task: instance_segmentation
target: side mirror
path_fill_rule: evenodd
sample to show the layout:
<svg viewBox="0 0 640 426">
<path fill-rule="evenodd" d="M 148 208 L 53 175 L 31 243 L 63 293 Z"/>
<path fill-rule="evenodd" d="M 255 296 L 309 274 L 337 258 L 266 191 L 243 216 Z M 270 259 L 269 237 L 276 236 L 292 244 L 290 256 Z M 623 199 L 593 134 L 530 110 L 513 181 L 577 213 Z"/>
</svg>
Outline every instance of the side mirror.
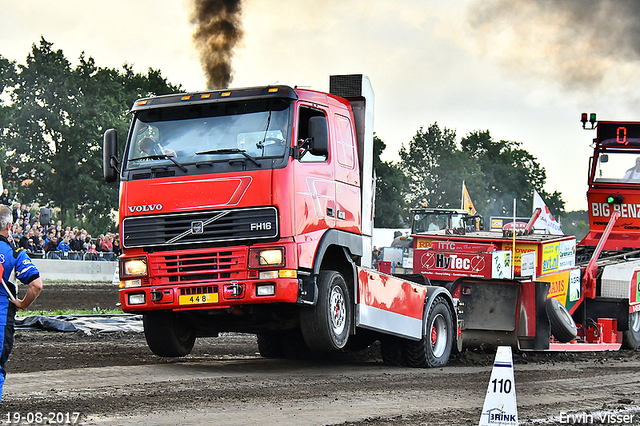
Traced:
<svg viewBox="0 0 640 426">
<path fill-rule="evenodd" d="M 109 129 L 104 133 L 103 146 L 103 174 L 105 182 L 113 182 L 117 180 L 119 174 L 117 154 L 118 152 L 117 131 L 114 129 Z"/>
<path fill-rule="evenodd" d="M 313 142 L 309 150 L 312 155 L 321 156 L 328 156 L 329 146 L 328 126 L 326 117 L 322 116 L 314 116 L 309 119 L 309 135 Z"/>
</svg>

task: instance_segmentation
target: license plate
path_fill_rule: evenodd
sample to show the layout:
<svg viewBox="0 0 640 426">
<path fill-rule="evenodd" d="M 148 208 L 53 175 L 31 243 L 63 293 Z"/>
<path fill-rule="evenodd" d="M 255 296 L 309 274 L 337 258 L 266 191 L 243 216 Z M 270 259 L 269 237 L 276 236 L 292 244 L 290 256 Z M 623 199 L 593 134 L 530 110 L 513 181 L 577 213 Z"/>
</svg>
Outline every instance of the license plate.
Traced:
<svg viewBox="0 0 640 426">
<path fill-rule="evenodd" d="M 179 305 L 192 305 L 201 304 L 216 303 L 219 301 L 219 297 L 218 293 L 205 293 L 207 294 L 179 295 Z"/>
</svg>

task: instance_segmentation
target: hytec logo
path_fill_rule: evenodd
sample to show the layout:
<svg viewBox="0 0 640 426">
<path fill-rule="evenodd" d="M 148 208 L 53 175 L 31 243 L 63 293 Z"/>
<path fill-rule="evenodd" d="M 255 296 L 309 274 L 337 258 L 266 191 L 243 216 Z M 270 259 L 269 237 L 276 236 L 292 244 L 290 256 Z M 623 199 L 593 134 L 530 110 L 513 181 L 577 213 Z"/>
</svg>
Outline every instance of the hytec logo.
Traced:
<svg viewBox="0 0 640 426">
<path fill-rule="evenodd" d="M 163 206 L 160 204 L 149 204 L 151 205 L 146 205 L 130 206 L 128 207 L 131 213 L 139 212 L 143 212 L 158 211 L 163 209 Z"/>
<path fill-rule="evenodd" d="M 422 267 L 426 269 L 441 269 L 459 271 L 464 271 L 477 272 L 483 270 L 485 266 L 485 261 L 483 257 L 478 255 L 462 255 L 427 252 L 422 256 L 421 261 Z"/>
</svg>

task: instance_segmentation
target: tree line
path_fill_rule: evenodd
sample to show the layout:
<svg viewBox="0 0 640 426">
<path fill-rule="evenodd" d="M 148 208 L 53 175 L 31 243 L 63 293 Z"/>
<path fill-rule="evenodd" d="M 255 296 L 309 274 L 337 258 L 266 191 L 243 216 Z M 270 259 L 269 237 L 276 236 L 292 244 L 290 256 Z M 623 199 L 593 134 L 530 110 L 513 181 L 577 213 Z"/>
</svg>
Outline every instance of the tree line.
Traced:
<svg viewBox="0 0 640 426">
<path fill-rule="evenodd" d="M 513 200 L 516 199 L 517 217 L 528 217 L 532 214 L 534 189 L 540 194 L 553 216 L 560 220 L 564 233 L 581 239 L 589 230 L 587 211 L 565 212 L 565 203 L 560 192 L 550 193 L 544 190 L 546 172 L 534 156 L 522 148 L 522 143 L 517 141 L 495 140 L 488 130 L 470 132 L 457 143 L 455 130 L 440 127 L 436 122 L 427 128 L 421 127 L 407 145 L 403 144 L 399 152 L 400 162 L 383 162 L 380 157 L 386 148 L 385 142 L 374 135 L 374 162 L 376 173 L 376 199 L 374 225 L 378 228 L 407 228 L 411 226 L 410 210 L 419 207 L 461 208 L 463 181 L 477 211 L 487 220 L 493 216 L 513 217 Z"/>
<path fill-rule="evenodd" d="M 150 68 L 146 73 L 135 73 L 132 65 L 125 63 L 119 68 L 98 67 L 93 58 L 82 53 L 76 66 L 72 66 L 61 50 L 53 48 L 53 44 L 41 38 L 38 44 L 34 43 L 24 65 L 0 56 L 0 164 L 3 183 L 19 201 L 60 208 L 60 214 L 67 224 L 79 224 L 96 232 L 115 228 L 112 211 L 117 208 L 117 186 L 104 184 L 102 177 L 102 135 L 107 128 L 116 128 L 120 134 L 127 134 L 130 118 L 127 112 L 135 100 L 142 97 L 179 92 L 182 85 L 169 83 L 159 70 Z M 457 142 L 455 130 L 442 128 L 435 123 L 425 128 L 420 128 L 410 142 L 399 150 L 401 161 L 396 163 L 382 161 L 380 157 L 387 145 L 376 136 L 374 142 L 374 166 L 377 174 L 375 227 L 404 227 L 410 225 L 410 209 L 421 206 L 459 208 L 461 203 L 461 187 L 464 180 L 477 210 L 484 216 L 512 214 L 513 198 L 518 199 L 518 210 L 529 215 L 532 208 L 533 189 L 537 190 L 555 215 L 564 214 L 564 203 L 559 192 L 547 193 L 543 190 L 546 179 L 545 169 L 518 142 L 493 139 L 488 130 L 472 132 Z"/>
<path fill-rule="evenodd" d="M 98 67 L 92 57 L 81 54 L 77 66 L 73 67 L 61 50 L 53 48 L 53 44 L 41 38 L 38 44 L 33 44 L 24 64 L 18 64 L 0 55 L 0 164 L 4 186 L 23 203 L 60 208 L 60 218 L 68 225 L 80 224 L 95 233 L 114 229 L 115 223 L 111 213 L 118 207 L 117 186 L 104 184 L 102 177 L 102 135 L 107 128 L 116 128 L 122 135 L 127 133 L 130 119 L 126 114 L 136 98 L 171 93 L 181 90 L 181 86 L 168 83 L 159 70 L 149 69 L 147 73 L 134 73 L 132 65 L 126 63 L 119 69 Z"/>
<path fill-rule="evenodd" d="M 376 210 L 377 227 L 393 227 L 410 224 L 408 209 L 424 206 L 447 208 L 461 208 L 462 186 L 464 181 L 477 212 L 485 216 L 513 216 L 513 198 L 517 200 L 517 216 L 530 216 L 533 204 L 533 191 L 537 190 L 555 215 L 564 212 L 564 202 L 559 192 L 547 193 L 543 188 L 546 181 L 546 171 L 531 154 L 522 148 L 520 142 L 493 139 L 488 130 L 471 132 L 457 143 L 455 131 L 447 128 L 442 129 L 435 122 L 426 129 L 420 127 L 407 146 L 403 144 L 399 152 L 401 161 L 397 163 L 383 162 L 379 158 L 386 146 L 382 140 L 375 138 L 374 150 L 378 159 L 376 197 L 383 202 L 376 207 L 381 210 Z M 392 197 L 393 204 L 386 203 Z"/>
</svg>

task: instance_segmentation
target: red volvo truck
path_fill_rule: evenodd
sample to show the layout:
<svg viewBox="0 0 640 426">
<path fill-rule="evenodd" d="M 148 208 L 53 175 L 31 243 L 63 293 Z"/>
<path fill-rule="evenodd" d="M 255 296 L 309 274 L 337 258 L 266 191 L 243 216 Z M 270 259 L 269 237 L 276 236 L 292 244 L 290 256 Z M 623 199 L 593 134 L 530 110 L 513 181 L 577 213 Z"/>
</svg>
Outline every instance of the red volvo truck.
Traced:
<svg viewBox="0 0 640 426">
<path fill-rule="evenodd" d="M 371 270 L 371 248 L 373 181 L 373 91 L 366 75 L 331 76 L 329 93 L 279 85 L 160 96 L 137 100 L 130 111 L 133 117 L 121 160 L 118 156 L 118 138 L 114 128 L 104 132 L 104 180 L 120 182 L 119 222 L 123 253 L 119 260 L 120 300 L 123 311 L 142 314 L 145 334 L 150 349 L 159 356 L 183 356 L 190 352 L 196 338 L 230 331 L 256 333 L 260 352 L 265 357 L 285 357 L 364 346 L 380 339 L 385 362 L 424 367 L 445 365 L 457 339 L 457 318 L 452 298 L 446 288 L 431 285 L 422 277 L 394 277 Z"/>
</svg>

